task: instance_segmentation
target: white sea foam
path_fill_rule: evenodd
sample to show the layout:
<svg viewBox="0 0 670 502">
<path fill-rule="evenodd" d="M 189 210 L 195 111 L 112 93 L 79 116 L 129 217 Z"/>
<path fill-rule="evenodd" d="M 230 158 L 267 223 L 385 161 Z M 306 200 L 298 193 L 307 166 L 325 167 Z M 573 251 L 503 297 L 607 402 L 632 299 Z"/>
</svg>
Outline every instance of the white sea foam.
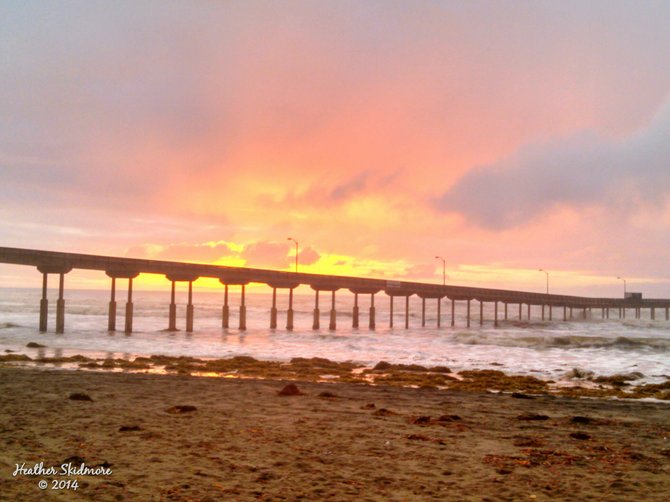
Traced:
<svg viewBox="0 0 670 502">
<path fill-rule="evenodd" d="M 477 368 L 493 368 L 516 374 L 528 374 L 557 379 L 573 368 L 580 368 L 604 375 L 636 371 L 642 373 L 646 382 L 662 381 L 670 372 L 670 322 L 645 318 L 639 320 L 599 319 L 600 311 L 565 323 L 554 309 L 554 321 L 540 321 L 540 308 L 533 308 L 532 320 L 527 322 L 525 305 L 522 322 L 518 320 L 518 309 L 510 309 L 516 316 L 505 321 L 499 308 L 500 327 L 493 327 L 493 305 L 485 304 L 484 325 L 480 327 L 478 304 L 473 304 L 471 329 L 465 329 L 465 302 L 457 303 L 455 328 L 450 327 L 449 304 L 442 304 L 442 328 L 436 328 L 436 301 L 427 302 L 426 327 L 421 327 L 421 303 L 416 297 L 410 300 L 409 330 L 404 328 L 404 301 L 395 301 L 394 328 L 389 329 L 389 305 L 387 296 L 378 295 L 375 304 L 377 311 L 377 330 L 368 330 L 368 305 L 362 296 L 360 304 L 360 329 L 351 329 L 353 295 L 342 293 L 337 294 L 337 331 L 328 331 L 329 302 L 321 301 L 321 330 L 312 331 L 313 297 L 295 295 L 295 329 L 291 332 L 284 330 L 286 298 L 280 296 L 278 330 L 269 330 L 271 295 L 247 295 L 247 331 L 221 328 L 221 306 L 223 295 L 219 292 L 198 292 L 194 295 L 195 311 L 195 330 L 192 334 L 184 333 L 185 306 L 183 297 L 178 298 L 178 332 L 167 333 L 169 292 L 134 292 L 134 332 L 129 337 L 121 331 L 107 333 L 107 313 L 108 291 L 66 291 L 66 328 L 64 334 L 55 335 L 55 301 L 50 301 L 49 332 L 38 334 L 39 290 L 0 289 L 0 354 L 9 350 L 34 357 L 79 354 L 101 357 L 127 357 L 156 354 L 216 358 L 244 355 L 270 360 L 287 360 L 293 357 L 324 357 L 334 360 L 351 360 L 371 365 L 381 360 L 397 363 L 450 366 L 455 371 Z M 231 326 L 237 326 L 238 296 L 231 294 Z M 119 295 L 117 328 L 123 329 L 124 298 Z M 47 347 L 29 350 L 25 344 L 32 341 Z"/>
</svg>

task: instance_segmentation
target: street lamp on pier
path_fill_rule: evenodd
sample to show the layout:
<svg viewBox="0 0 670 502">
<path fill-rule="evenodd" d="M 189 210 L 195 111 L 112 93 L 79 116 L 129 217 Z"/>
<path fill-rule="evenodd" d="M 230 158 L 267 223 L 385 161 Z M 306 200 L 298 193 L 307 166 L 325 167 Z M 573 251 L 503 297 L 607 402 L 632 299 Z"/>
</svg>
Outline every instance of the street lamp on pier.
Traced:
<svg viewBox="0 0 670 502">
<path fill-rule="evenodd" d="M 549 274 L 546 270 L 542 269 L 538 269 L 538 271 L 543 272 L 546 274 L 546 293 L 548 296 L 549 292 Z"/>
<path fill-rule="evenodd" d="M 443 269 L 443 285 L 446 285 L 446 260 L 443 258 L 439 256 L 435 256 L 435 258 L 440 260 L 442 261 Z"/>
<path fill-rule="evenodd" d="M 626 288 L 626 280 L 623 278 L 619 276 L 617 276 L 617 279 L 622 280 L 624 285 L 624 299 L 626 296 L 627 291 Z"/>
<path fill-rule="evenodd" d="M 291 237 L 288 237 L 287 240 L 293 241 L 295 244 L 296 251 L 295 252 L 295 271 L 297 274 L 298 270 L 298 258 L 299 246 L 298 241 Z"/>
</svg>

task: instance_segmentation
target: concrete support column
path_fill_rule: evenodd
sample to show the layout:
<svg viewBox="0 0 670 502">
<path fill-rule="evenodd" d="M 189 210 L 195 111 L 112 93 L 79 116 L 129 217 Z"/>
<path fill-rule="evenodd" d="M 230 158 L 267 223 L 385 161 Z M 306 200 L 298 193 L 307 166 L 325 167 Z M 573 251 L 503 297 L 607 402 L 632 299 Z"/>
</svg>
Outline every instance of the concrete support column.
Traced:
<svg viewBox="0 0 670 502">
<path fill-rule="evenodd" d="M 133 313 L 132 290 L 132 283 L 133 279 L 129 277 L 127 299 L 125 313 L 125 333 L 127 334 L 132 333 L 133 329 Z"/>
<path fill-rule="evenodd" d="M 541 309 L 541 320 L 544 321 L 545 319 L 545 306 L 546 305 L 542 304 Z"/>
<path fill-rule="evenodd" d="M 564 304 L 563 309 L 563 321 L 567 321 L 567 308 Z"/>
<path fill-rule="evenodd" d="M 222 328 L 229 328 L 229 319 L 230 315 L 228 300 L 228 285 L 224 285 L 224 304 L 222 308 Z"/>
<path fill-rule="evenodd" d="M 494 327 L 498 327 L 498 301 L 495 301 L 494 304 Z"/>
<path fill-rule="evenodd" d="M 666 321 L 670 320 L 670 308 L 666 307 L 665 310 L 665 319 Z"/>
<path fill-rule="evenodd" d="M 335 295 L 335 291 L 332 291 L 331 302 L 330 318 L 329 327 L 330 330 L 335 330 L 336 328 L 336 314 Z"/>
<path fill-rule="evenodd" d="M 374 330 L 376 326 L 375 315 L 374 298 L 374 294 L 375 293 L 371 294 L 371 305 L 369 311 L 369 329 Z"/>
<path fill-rule="evenodd" d="M 437 301 L 437 327 L 440 328 L 441 326 L 441 298 L 438 298 Z"/>
<path fill-rule="evenodd" d="M 655 320 L 655 308 L 651 306 L 650 311 L 651 320 Z"/>
<path fill-rule="evenodd" d="M 394 307 L 394 297 L 391 295 L 389 296 L 390 300 L 390 308 L 389 323 L 389 327 L 392 328 L 393 327 Z"/>
<path fill-rule="evenodd" d="M 522 303 L 519 303 L 519 313 L 518 311 L 519 320 L 522 320 Z"/>
<path fill-rule="evenodd" d="M 608 306 L 606 309 L 606 319 L 609 319 L 610 317 L 610 309 Z"/>
<path fill-rule="evenodd" d="M 239 309 L 239 330 L 243 331 L 246 330 L 246 314 L 245 291 L 245 287 L 244 283 L 241 287 L 241 303 Z"/>
<path fill-rule="evenodd" d="M 273 287 L 272 305 L 271 310 L 270 329 L 276 329 L 277 327 L 277 318 L 276 297 L 277 289 Z"/>
<path fill-rule="evenodd" d="M 352 328 L 359 328 L 359 314 L 358 297 L 358 293 L 354 293 L 354 305 L 352 315 Z"/>
<path fill-rule="evenodd" d="M 508 305 L 505 301 L 504 306 L 504 320 L 507 321 L 508 319 Z"/>
<path fill-rule="evenodd" d="M 176 324 L 176 303 L 175 298 L 176 282 L 171 280 L 171 299 L 169 309 L 169 322 L 168 331 L 177 331 Z"/>
<path fill-rule="evenodd" d="M 570 319 L 573 319 L 573 309 L 572 305 L 569 309 L 569 315 Z"/>
<path fill-rule="evenodd" d="M 471 301 L 469 298 L 467 301 L 467 327 L 470 328 L 471 324 Z"/>
<path fill-rule="evenodd" d="M 532 304 L 528 303 L 527 308 L 527 319 L 530 320 L 531 318 L 531 305 Z"/>
<path fill-rule="evenodd" d="M 480 310 L 479 317 L 479 323 L 482 327 L 484 320 L 483 310 L 484 302 L 480 300 L 479 303 Z"/>
<path fill-rule="evenodd" d="M 319 290 L 315 290 L 315 305 L 313 313 L 313 324 L 312 328 L 317 331 L 320 327 L 320 321 L 319 298 Z"/>
<path fill-rule="evenodd" d="M 115 299 L 116 285 L 116 278 L 112 277 L 111 290 L 111 296 L 109 304 L 108 313 L 108 331 L 116 331 L 116 307 L 117 307 Z"/>
<path fill-rule="evenodd" d="M 548 306 L 549 310 L 549 319 L 551 322 L 553 315 L 553 307 L 551 304 Z"/>
<path fill-rule="evenodd" d="M 405 329 L 408 329 L 409 327 L 409 296 L 406 296 L 405 299 Z"/>
<path fill-rule="evenodd" d="M 194 316 L 194 307 L 192 303 L 192 281 L 189 281 L 188 286 L 188 299 L 186 315 L 186 332 L 190 333 L 193 332 Z"/>
<path fill-rule="evenodd" d="M 451 326 L 454 327 L 455 325 L 455 300 L 453 299 L 451 299 Z"/>
<path fill-rule="evenodd" d="M 57 302 L 56 323 L 56 333 L 60 334 L 64 333 L 64 282 L 64 273 L 59 273 L 59 294 Z"/>
<path fill-rule="evenodd" d="M 421 326 L 424 327 L 425 327 L 425 305 L 425 298 L 422 298 L 422 317 Z"/>
<path fill-rule="evenodd" d="M 287 312 L 287 316 L 286 327 L 287 330 L 292 331 L 294 327 L 294 321 L 293 316 L 294 318 L 293 305 L 293 288 L 289 289 L 289 304 Z"/>
<path fill-rule="evenodd" d="M 43 272 L 42 291 L 42 297 L 40 301 L 39 329 L 40 332 L 47 332 L 48 309 L 47 288 L 47 282 L 48 274 Z"/>
<path fill-rule="evenodd" d="M 583 319 L 586 319 L 587 315 L 586 314 L 586 308 L 583 308 Z"/>
</svg>

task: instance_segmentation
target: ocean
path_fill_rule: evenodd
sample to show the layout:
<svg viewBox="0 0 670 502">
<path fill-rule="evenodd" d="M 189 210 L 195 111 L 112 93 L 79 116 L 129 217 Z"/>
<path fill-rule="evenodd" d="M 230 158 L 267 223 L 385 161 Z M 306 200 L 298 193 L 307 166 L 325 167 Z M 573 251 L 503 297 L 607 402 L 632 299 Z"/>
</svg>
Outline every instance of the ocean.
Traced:
<svg viewBox="0 0 670 502">
<path fill-rule="evenodd" d="M 321 330 L 312 330 L 313 295 L 294 295 L 294 331 L 285 330 L 288 292 L 278 291 L 278 330 L 269 330 L 271 294 L 247 294 L 247 331 L 237 330 L 239 293 L 230 289 L 230 329 L 221 329 L 222 291 L 198 291 L 194 292 L 195 318 L 193 333 L 185 333 L 186 294 L 180 291 L 177 300 L 177 332 L 168 332 L 169 291 L 154 292 L 134 291 L 134 333 L 123 334 L 125 303 L 124 291 L 117 294 L 117 332 L 107 332 L 108 291 L 84 290 L 65 290 L 65 334 L 55 334 L 55 294 L 51 290 L 48 333 L 38 333 L 40 289 L 0 289 L 0 353 L 23 353 L 33 358 L 78 355 L 100 358 L 133 358 L 137 356 L 161 355 L 221 358 L 244 355 L 264 360 L 287 361 L 294 357 L 322 357 L 337 361 L 352 361 L 371 366 L 380 361 L 431 366 L 449 366 L 454 372 L 469 369 L 495 369 L 517 375 L 524 374 L 559 381 L 575 368 L 600 376 L 636 372 L 645 376 L 638 383 L 659 383 L 670 376 L 670 325 L 663 312 L 657 311 L 657 320 L 651 321 L 648 311 L 642 311 L 642 319 L 634 319 L 630 309 L 626 320 L 619 320 L 617 312 L 611 311 L 610 319 L 601 320 L 601 310 L 595 309 L 582 319 L 582 310 L 575 310 L 575 319 L 563 322 L 561 309 L 554 309 L 553 321 L 542 321 L 540 307 L 533 307 L 531 321 L 526 320 L 527 306 L 523 305 L 523 320 L 518 320 L 518 305 L 509 305 L 509 320 L 504 321 L 502 307 L 499 303 L 499 327 L 493 327 L 493 303 L 485 303 L 483 327 L 479 323 L 479 303 L 471 303 L 472 328 L 466 329 L 465 302 L 456 302 L 455 328 L 450 326 L 450 302 L 443 299 L 440 329 L 436 327 L 436 300 L 427 300 L 426 327 L 421 327 L 421 299 L 410 298 L 409 330 L 404 326 L 405 298 L 395 298 L 394 327 L 389 329 L 389 299 L 386 295 L 376 294 L 377 330 L 368 330 L 369 295 L 360 295 L 360 329 L 352 329 L 353 294 L 337 294 L 337 330 L 328 330 L 330 294 L 320 294 Z M 45 348 L 27 348 L 29 341 L 41 344 Z"/>
</svg>

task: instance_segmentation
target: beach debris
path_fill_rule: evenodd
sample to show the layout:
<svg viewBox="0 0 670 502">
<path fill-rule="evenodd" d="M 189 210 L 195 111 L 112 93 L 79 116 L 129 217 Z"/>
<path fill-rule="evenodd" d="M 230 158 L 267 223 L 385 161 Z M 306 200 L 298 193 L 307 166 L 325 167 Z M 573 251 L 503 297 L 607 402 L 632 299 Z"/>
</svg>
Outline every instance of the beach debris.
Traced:
<svg viewBox="0 0 670 502">
<path fill-rule="evenodd" d="M 30 342 L 25 346 L 28 348 L 44 348 L 47 346 L 34 342 Z"/>
<path fill-rule="evenodd" d="M 544 441 L 538 438 L 529 437 L 525 436 L 517 436 L 514 440 L 513 445 L 517 447 L 534 448 L 541 447 L 545 445 Z"/>
<path fill-rule="evenodd" d="M 339 396 L 329 391 L 324 391 L 318 394 L 318 397 L 325 398 L 338 398 Z"/>
<path fill-rule="evenodd" d="M 444 422 L 459 421 L 463 419 L 460 416 L 456 415 L 442 415 L 436 420 L 439 422 Z"/>
<path fill-rule="evenodd" d="M 81 401 L 88 401 L 92 402 L 93 400 L 88 394 L 84 393 L 71 393 L 69 397 L 70 400 Z"/>
<path fill-rule="evenodd" d="M 571 379 L 589 379 L 594 376 L 594 372 L 589 370 L 585 370 L 580 368 L 574 368 L 568 372 L 564 376 L 564 378 Z"/>
<path fill-rule="evenodd" d="M 129 426 L 122 426 L 119 428 L 119 432 L 126 432 L 137 431 L 141 431 L 142 429 L 140 426 L 136 425 L 133 425 Z"/>
<path fill-rule="evenodd" d="M 535 397 L 530 395 L 518 392 L 513 392 L 511 396 L 512 398 L 521 399 L 535 399 Z"/>
<path fill-rule="evenodd" d="M 166 410 L 167 413 L 174 414 L 180 414 L 192 412 L 196 411 L 198 409 L 194 406 L 190 405 L 176 405 Z"/>
<path fill-rule="evenodd" d="M 363 409 L 375 409 L 376 407 L 377 406 L 373 403 L 367 403 L 360 408 Z"/>
<path fill-rule="evenodd" d="M 390 369 L 393 365 L 391 363 L 384 361 L 379 361 L 373 368 L 373 370 L 378 371 L 382 371 Z"/>
<path fill-rule="evenodd" d="M 62 463 L 65 464 L 71 463 L 72 464 L 81 465 L 82 463 L 86 463 L 86 460 L 84 458 L 74 455 L 76 456 L 71 456 L 65 459 Z"/>
<path fill-rule="evenodd" d="M 28 356 L 23 354 L 16 354 L 13 353 L 9 354 L 0 356 L 0 362 L 18 362 L 29 361 L 33 360 Z"/>
<path fill-rule="evenodd" d="M 408 441 L 409 440 L 427 441 L 432 442 L 442 445 L 446 444 L 445 443 L 444 441 L 438 438 L 423 435 L 417 434 L 411 434 L 407 436 Z"/>
<path fill-rule="evenodd" d="M 580 424 L 591 424 L 594 420 L 590 418 L 585 416 L 574 416 L 570 419 L 571 423 Z"/>
<path fill-rule="evenodd" d="M 412 423 L 416 425 L 426 425 L 430 424 L 431 420 L 431 416 L 420 416 L 412 420 Z"/>
<path fill-rule="evenodd" d="M 618 374 L 607 376 L 600 376 L 593 379 L 594 382 L 599 383 L 607 384 L 616 387 L 621 387 L 629 385 L 630 381 L 638 380 L 644 377 L 643 373 L 635 372 L 624 374 Z"/>
<path fill-rule="evenodd" d="M 287 384 L 282 390 L 278 391 L 278 395 L 281 396 L 290 396 L 303 395 L 304 393 L 300 391 L 298 387 L 294 384 Z"/>
<path fill-rule="evenodd" d="M 524 414 L 517 416 L 517 420 L 532 421 L 541 421 L 548 420 L 550 416 L 540 414 L 532 413 L 524 413 Z"/>
<path fill-rule="evenodd" d="M 574 439 L 581 440 L 587 440 L 591 439 L 591 435 L 581 432 L 572 432 L 574 433 L 570 433 L 570 437 Z"/>
<path fill-rule="evenodd" d="M 390 410 L 384 408 L 380 408 L 373 413 L 374 416 L 381 416 L 381 417 L 394 415 L 398 414 Z"/>
</svg>

